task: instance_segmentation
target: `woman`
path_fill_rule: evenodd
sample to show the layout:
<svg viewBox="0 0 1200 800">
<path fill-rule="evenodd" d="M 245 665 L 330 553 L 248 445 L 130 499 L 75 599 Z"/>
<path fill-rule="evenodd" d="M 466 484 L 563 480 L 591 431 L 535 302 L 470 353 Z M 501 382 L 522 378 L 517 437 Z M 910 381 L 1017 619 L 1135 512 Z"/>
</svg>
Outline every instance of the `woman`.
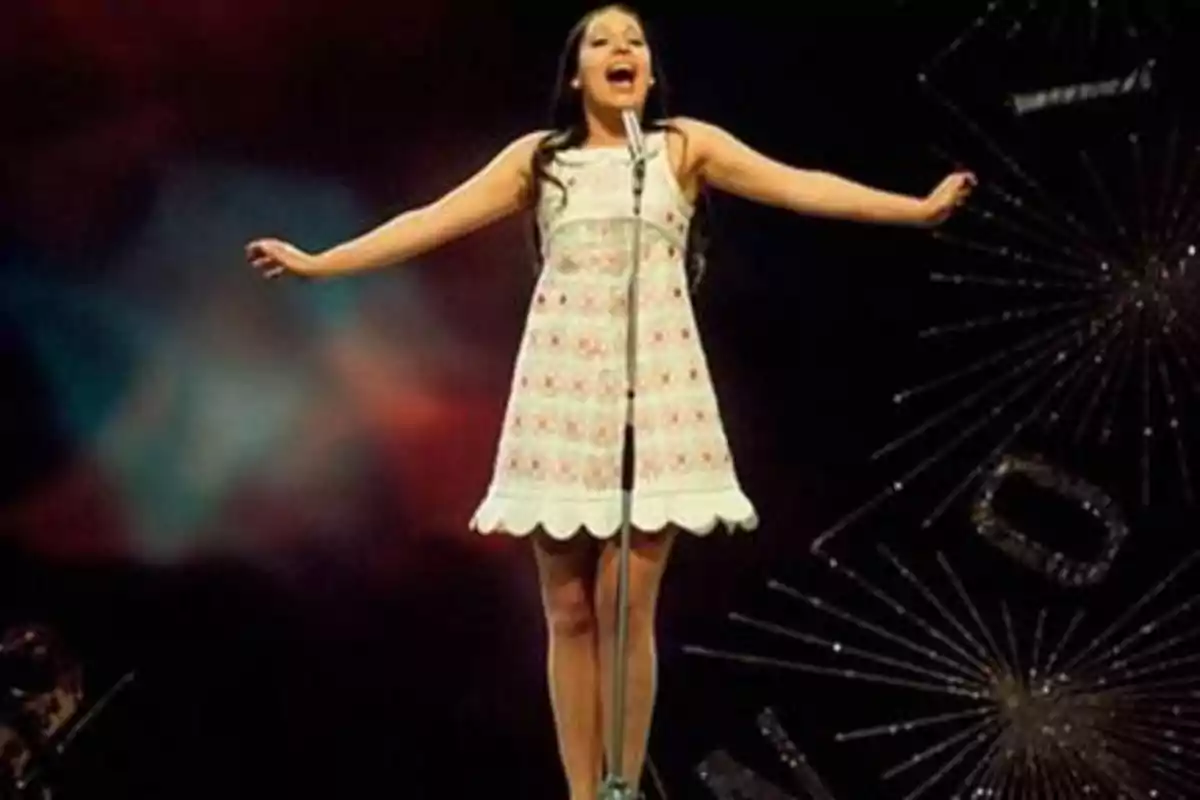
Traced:
<svg viewBox="0 0 1200 800">
<path fill-rule="evenodd" d="M 735 476 L 689 300 L 687 272 L 699 277 L 703 189 L 710 187 L 807 215 L 924 227 L 941 223 L 967 198 L 975 178 L 967 173 L 952 174 L 926 198 L 907 197 L 864 187 L 833 175 L 794 169 L 764 157 L 719 128 L 692 119 L 664 117 L 662 80 L 638 14 L 616 4 L 587 14 L 571 31 L 561 61 L 552 129 L 519 137 L 474 177 L 430 205 L 400 215 L 367 234 L 316 255 L 276 240 L 255 241 L 247 256 L 267 276 L 333 277 L 404 261 L 518 211 L 533 210 L 542 266 L 517 362 L 491 487 L 471 524 L 476 531 L 531 535 L 549 630 L 549 677 L 561 756 L 573 800 L 594 797 L 602 769 L 613 634 L 626 384 L 626 304 L 632 258 L 632 173 L 621 116 L 624 108 L 638 111 L 647 129 L 638 292 L 633 523 L 636 531 L 631 560 L 626 730 L 622 777 L 635 786 L 645 757 L 655 689 L 654 614 L 658 588 L 677 529 L 703 535 L 718 527 L 753 528 L 757 517 Z"/>
</svg>

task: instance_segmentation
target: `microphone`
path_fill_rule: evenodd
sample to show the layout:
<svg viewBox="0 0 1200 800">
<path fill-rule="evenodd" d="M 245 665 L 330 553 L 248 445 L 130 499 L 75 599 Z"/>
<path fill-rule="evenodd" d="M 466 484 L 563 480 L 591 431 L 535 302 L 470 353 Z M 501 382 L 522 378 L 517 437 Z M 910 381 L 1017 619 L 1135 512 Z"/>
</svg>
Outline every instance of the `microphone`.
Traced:
<svg viewBox="0 0 1200 800">
<path fill-rule="evenodd" d="M 622 119 L 631 156 L 635 162 L 643 160 L 646 154 L 645 147 L 645 140 L 637 114 L 633 109 L 623 109 L 622 114 Z"/>
<path fill-rule="evenodd" d="M 631 109 L 623 109 L 622 118 L 633 168 L 633 181 L 634 209 L 635 213 L 640 213 L 641 199 L 644 189 L 646 166 L 646 153 L 645 140 L 637 113 Z"/>
</svg>

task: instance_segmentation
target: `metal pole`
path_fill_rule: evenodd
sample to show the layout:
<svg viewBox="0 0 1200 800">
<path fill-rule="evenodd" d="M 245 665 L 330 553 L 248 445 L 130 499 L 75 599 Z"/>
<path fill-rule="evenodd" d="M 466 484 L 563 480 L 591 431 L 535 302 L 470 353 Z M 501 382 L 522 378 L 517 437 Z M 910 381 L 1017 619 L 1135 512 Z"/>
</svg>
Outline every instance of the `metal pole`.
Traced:
<svg viewBox="0 0 1200 800">
<path fill-rule="evenodd" d="M 633 800 L 637 789 L 622 777 L 625 720 L 626 716 L 626 680 L 629 612 L 629 568 L 632 534 L 632 508 L 635 465 L 634 407 L 636 388 L 638 288 L 641 254 L 641 204 L 646 165 L 644 153 L 635 156 L 633 162 L 633 211 L 632 254 L 627 295 L 626 375 L 627 385 L 622 463 L 622 499 L 616 606 L 617 629 L 613 648 L 611 696 L 613 708 L 608 735 L 608 771 L 598 794 L 599 800 Z"/>
</svg>

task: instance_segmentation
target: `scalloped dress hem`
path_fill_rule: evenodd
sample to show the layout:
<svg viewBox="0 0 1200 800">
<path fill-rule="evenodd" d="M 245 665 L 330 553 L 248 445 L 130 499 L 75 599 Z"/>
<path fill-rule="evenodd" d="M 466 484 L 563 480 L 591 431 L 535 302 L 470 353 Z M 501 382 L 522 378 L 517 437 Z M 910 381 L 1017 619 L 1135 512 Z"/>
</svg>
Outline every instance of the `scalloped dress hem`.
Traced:
<svg viewBox="0 0 1200 800">
<path fill-rule="evenodd" d="M 470 528 L 481 535 L 501 534 L 522 538 L 541 530 L 554 539 L 564 541 L 580 534 L 603 540 L 612 538 L 621 532 L 620 493 L 584 502 L 574 499 L 566 501 L 536 501 L 527 496 L 517 496 L 491 492 L 470 521 Z M 652 535 L 672 526 L 697 536 L 707 536 L 722 526 L 730 535 L 738 530 L 752 531 L 758 526 L 758 517 L 749 499 L 738 489 L 713 492 L 683 492 L 651 496 L 635 495 L 631 521 L 634 530 Z"/>
</svg>

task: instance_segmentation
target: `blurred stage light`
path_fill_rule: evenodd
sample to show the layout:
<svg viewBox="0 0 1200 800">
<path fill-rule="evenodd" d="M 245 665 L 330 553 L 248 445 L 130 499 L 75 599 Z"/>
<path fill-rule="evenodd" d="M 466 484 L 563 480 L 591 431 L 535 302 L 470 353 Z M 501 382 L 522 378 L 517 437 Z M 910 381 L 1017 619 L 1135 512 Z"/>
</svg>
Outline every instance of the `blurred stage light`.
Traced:
<svg viewBox="0 0 1200 800">
<path fill-rule="evenodd" d="M 470 348 L 460 345 L 451 327 L 426 296 L 418 263 L 360 278 L 309 286 L 265 284 L 243 263 L 242 244 L 255 235 L 274 234 L 314 249 L 357 232 L 375 222 L 336 181 L 268 173 L 218 163 L 174 168 L 138 233 L 108 268 L 102 286 L 52 279 L 53 270 L 5 270 L 0 310 L 32 353 L 59 426 L 78 454 L 68 473 L 95 467 L 102 477 L 95 490 L 117 496 L 128 546 L 141 560 L 174 561 L 216 546 L 259 547 L 255 539 L 272 525 L 248 525 L 239 515 L 267 494 L 287 494 L 278 527 L 300 528 L 329 517 L 323 486 L 345 479 L 346 466 L 382 457 L 393 492 L 424 523 L 463 531 L 475 496 L 462 485 L 464 449 L 470 444 L 482 477 L 489 456 Z M 61 510 L 56 519 L 77 528 L 80 514 Z M 364 522 L 359 514 L 341 536 L 362 533 Z M 38 530 L 34 537 L 54 537 L 55 531 Z"/>
</svg>

